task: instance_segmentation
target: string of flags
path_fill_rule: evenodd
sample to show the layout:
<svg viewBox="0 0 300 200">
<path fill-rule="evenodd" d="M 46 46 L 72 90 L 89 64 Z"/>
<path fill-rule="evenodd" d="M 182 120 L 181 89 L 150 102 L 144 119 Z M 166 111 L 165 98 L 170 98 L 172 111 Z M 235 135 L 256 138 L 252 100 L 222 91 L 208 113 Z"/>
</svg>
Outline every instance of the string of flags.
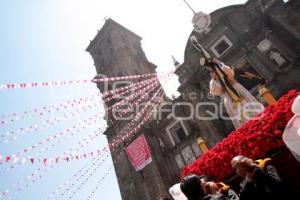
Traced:
<svg viewBox="0 0 300 200">
<path fill-rule="evenodd" d="M 90 126 L 91 126 L 96 122 L 100 119 L 101 115 L 97 114 L 94 115 L 74 125 L 70 128 L 67 128 L 62 131 L 43 140 L 20 151 L 16 153 L 11 156 L 4 156 L 4 157 L 0 155 L 0 165 L 4 163 L 8 163 L 10 161 L 15 161 L 20 159 L 22 155 L 23 155 L 40 146 L 46 143 L 48 143 L 65 135 L 68 134 L 71 136 L 72 136 L 76 133 L 80 132 L 81 129 L 85 129 Z M 43 148 L 42 150 L 43 152 L 49 150 L 49 148 Z M 54 146 L 54 144 L 50 145 L 53 146 Z"/>
<path fill-rule="evenodd" d="M 105 109 L 108 113 L 112 114 L 113 111 L 115 115 L 118 111 L 118 109 L 119 109 L 125 105 L 126 107 L 128 104 L 132 105 L 132 102 L 136 101 L 141 95 L 146 94 L 150 94 L 148 93 L 154 89 L 152 88 L 156 88 L 155 87 L 159 86 L 159 84 L 158 82 L 154 82 L 154 83 L 148 85 L 144 88 L 135 93 L 134 93 L 118 102 L 109 107 Z M 113 118 L 111 118 L 109 122 L 108 120 L 108 125 L 111 126 L 112 126 L 113 122 Z M 121 111 L 125 113 L 123 114 L 128 114 L 126 113 L 130 112 L 130 107 L 129 110 L 123 110 Z M 114 115 L 110 115 L 114 117 L 116 116 Z"/>
<path fill-rule="evenodd" d="M 62 158 L 65 160 L 60 159 L 59 161 L 58 158 L 54 161 L 56 162 L 51 162 L 54 160 L 47 161 L 49 160 L 45 159 L 42 162 L 44 163 L 44 167 L 40 166 L 38 166 L 36 170 L 17 182 L 18 183 L 13 184 L 14 189 L 16 189 L 18 193 L 19 192 L 22 190 L 22 187 L 27 188 L 29 185 L 28 181 L 32 180 L 32 183 L 35 183 L 37 180 L 42 178 L 43 174 L 47 173 L 48 171 L 56 166 L 61 162 L 63 161 L 67 162 L 71 161 L 67 158 Z M 81 154 L 83 155 L 79 156 L 80 158 L 77 157 L 77 161 L 79 159 L 85 158 L 84 159 L 96 158 L 100 158 L 104 156 L 106 153 L 107 157 L 111 155 L 107 153 L 107 150 L 105 146 L 101 151 L 100 149 L 94 152 L 92 152 L 88 154 Z M 2 196 L 7 195 L 7 194 L 9 190 L 8 189 L 0 193 Z M 74 160 L 74 158 L 71 159 Z M 33 160 L 32 163 L 34 162 Z"/>
<path fill-rule="evenodd" d="M 105 98 L 110 96 L 124 91 L 127 90 L 133 89 L 137 87 L 138 86 L 143 84 L 143 85 L 152 81 L 157 80 L 157 77 L 152 77 L 152 78 L 144 80 L 145 81 L 141 81 L 134 83 L 132 83 L 122 87 L 120 87 L 106 91 L 102 93 L 102 98 Z"/>
<path fill-rule="evenodd" d="M 113 168 L 113 166 L 111 166 L 104 174 L 99 180 L 95 187 L 89 195 L 88 194 L 87 200 L 90 200 L 95 193 L 98 189 L 105 179 L 109 174 L 110 172 Z"/>
<path fill-rule="evenodd" d="M 78 177 L 80 176 L 80 175 L 84 170 L 86 168 L 90 165 L 96 161 L 96 158 L 92 158 L 92 160 L 91 161 L 87 161 L 87 163 L 73 174 L 73 175 L 61 184 L 53 191 L 48 195 L 46 196 L 45 200 L 51 199 L 52 198 L 56 195 L 64 188 L 70 184 L 74 184 L 71 182 L 75 182 L 72 180 L 74 180 Z"/>
<path fill-rule="evenodd" d="M 70 128 L 68 128 L 64 130 L 37 143 L 16 153 L 11 156 L 6 156 L 4 157 L 0 156 L 0 164 L 7 163 L 11 161 L 15 162 L 19 160 L 24 160 L 20 157 L 24 154 L 29 152 L 30 150 L 35 149 L 43 144 L 51 142 L 51 141 L 61 137 L 66 134 L 70 134 L 72 137 L 77 131 L 77 133 L 82 129 L 86 129 L 88 125 L 89 126 L 90 126 L 94 123 L 96 123 L 97 119 L 99 119 L 100 115 L 96 114 L 92 117 L 90 117 L 86 120 L 77 124 Z M 139 112 L 137 114 L 133 121 L 135 124 L 142 115 L 141 113 L 144 113 L 146 109 L 142 108 L 143 109 Z M 153 96 L 149 102 L 153 101 L 157 96 L 158 92 L 156 92 Z M 42 151 L 44 152 L 49 150 L 48 146 L 47 148 L 43 148 Z M 33 163 L 35 159 L 33 158 L 29 158 L 30 162 Z M 54 147 L 54 142 L 50 147 Z M 43 159 L 43 163 L 44 162 L 48 159 Z M 65 158 L 68 160 L 69 156 Z M 145 107 L 147 107 L 148 103 Z M 20 163 L 18 164 L 22 164 L 22 162 Z M 161 90 L 158 91 L 161 92 Z M 115 144 L 110 144 L 113 145 Z"/>
<path fill-rule="evenodd" d="M 36 183 L 37 181 L 43 177 L 43 175 L 50 171 L 50 170 L 54 168 L 54 165 L 49 165 L 49 166 L 45 168 L 37 167 L 37 169 L 15 183 L 13 185 L 13 192 L 9 192 L 11 191 L 9 189 L 3 190 L 5 191 L 0 192 L 0 198 L 4 198 L 11 199 L 12 197 L 12 195 L 16 195 L 26 188 L 27 188 L 32 184 Z"/>
<path fill-rule="evenodd" d="M 24 160 L 24 158 L 20 158 L 20 156 L 29 151 L 36 148 L 44 143 L 51 141 L 53 139 L 58 137 L 58 135 L 62 135 L 66 133 L 72 132 L 71 135 L 75 134 L 71 130 L 73 129 L 67 129 L 65 130 L 60 133 L 50 137 L 36 144 L 17 153 L 12 156 L 0 157 L 0 164 L 7 163 L 11 161 L 15 162 L 19 160 L 21 160 L 22 161 L 18 163 L 24 164 L 23 163 L 28 160 L 33 164 L 36 160 L 38 163 L 42 163 L 46 166 L 46 162 L 54 162 L 58 163 L 58 162 L 63 160 L 68 162 L 69 160 L 86 158 L 90 156 L 97 155 L 97 153 L 92 152 L 85 154 L 73 156 L 73 155 L 66 156 L 60 157 L 56 157 L 55 159 L 39 158 L 28 157 L 28 158 Z M 142 123 L 136 126 L 136 124 L 145 112 L 148 106 L 154 107 L 156 105 L 151 103 L 154 100 L 156 100 L 157 96 L 160 96 L 160 102 L 163 98 L 163 94 L 161 90 L 158 90 L 153 96 L 150 101 L 147 102 L 147 103 L 131 122 L 125 127 L 123 131 L 121 131 L 117 138 L 113 140 L 113 142 L 109 144 L 109 148 L 119 145 L 119 143 L 126 139 L 128 136 L 133 134 L 133 132 L 137 132 L 138 129 L 148 120 L 150 116 L 146 117 L 142 120 Z M 89 124 L 87 125 L 91 125 L 90 121 L 92 121 L 93 117 L 90 117 L 90 119 L 88 123 L 85 119 L 84 122 Z M 93 118 L 97 119 L 98 115 L 96 114 Z M 46 151 L 50 148 L 45 148 L 44 151 Z M 129 133 L 125 131 L 130 130 Z M 87 126 L 81 126 L 84 128 Z M 99 150 L 97 150 L 97 151 L 99 155 Z"/>
<path fill-rule="evenodd" d="M 163 101 L 164 97 L 164 93 L 161 87 L 156 73 L 149 74 L 104 78 L 97 76 L 92 80 L 58 81 L 34 83 L 6 84 L 0 85 L 0 90 L 10 89 L 60 86 L 84 83 L 99 83 L 111 81 L 128 80 L 147 78 L 146 80 L 139 81 L 128 85 L 107 91 L 102 94 L 94 94 L 88 97 L 69 100 L 65 103 L 37 108 L 21 113 L 15 113 L 0 117 L 0 125 L 2 125 L 22 119 L 29 115 L 40 115 L 40 116 L 74 107 L 77 108 L 76 112 L 70 111 L 64 112 L 62 117 L 57 116 L 43 121 L 41 125 L 33 125 L 0 134 L 0 142 L 7 143 L 28 132 L 36 132 L 80 114 L 84 112 L 99 106 L 100 101 L 94 102 L 92 101 L 98 97 L 102 97 L 103 101 L 106 102 L 122 97 L 132 91 L 135 92 L 120 101 L 107 108 L 106 111 L 111 111 L 114 109 L 126 106 L 129 102 L 135 107 L 147 100 L 142 108 L 134 117 L 134 119 L 123 127 L 117 137 L 103 149 L 97 149 L 91 152 L 79 153 L 105 131 L 107 127 L 101 127 L 91 133 L 82 139 L 75 145 L 69 148 L 68 152 L 62 154 L 51 158 L 36 156 L 25 156 L 33 149 L 37 150 L 41 147 L 40 152 L 45 152 L 67 139 L 65 135 L 73 136 L 82 130 L 96 123 L 101 118 L 101 114 L 97 114 L 84 120 L 64 130 L 22 150 L 12 155 L 0 156 L 0 165 L 9 164 L 14 164 L 6 169 L 13 170 L 18 165 L 26 163 L 37 164 L 37 169 L 29 175 L 13 185 L 15 193 L 15 195 L 40 179 L 49 171 L 60 163 L 70 163 L 71 161 L 80 160 L 93 159 L 92 164 L 88 169 L 88 163 L 76 174 L 62 184 L 54 191 L 45 198 L 48 199 L 52 198 L 61 192 L 62 189 L 67 188 L 67 192 L 60 193 L 61 198 L 72 199 L 85 183 L 91 178 L 110 155 L 107 150 L 114 151 L 120 144 L 126 140 L 130 140 L 143 126 L 148 121 L 155 110 L 155 107 Z M 89 200 L 95 193 L 110 171 L 114 167 L 110 167 L 109 170 L 99 180 L 87 198 Z M 5 190 L 0 193 L 0 198 L 7 197 L 11 194 L 10 190 Z M 123 117 L 129 113 L 130 109 L 127 107 L 118 114 Z M 171 73 L 167 72 L 164 77 L 169 77 Z M 151 99 L 147 101 L 149 95 L 152 95 Z M 117 156 L 117 161 L 121 156 Z M 84 102 L 88 105 L 83 106 Z M 44 146 L 49 143 L 48 147 Z M 102 158 L 106 155 L 105 159 Z M 79 184 L 77 187 L 74 185 Z M 82 106 L 78 108 L 78 105 Z"/>
<path fill-rule="evenodd" d="M 97 93 L 99 94 L 94 94 L 90 96 L 85 97 L 81 97 L 58 104 L 47 106 L 40 107 L 25 111 L 21 113 L 14 113 L 0 116 L 0 125 L 4 125 L 5 124 L 23 119 L 27 116 L 32 115 L 32 116 L 37 115 L 42 116 L 47 114 L 51 114 L 55 112 L 61 111 L 61 110 L 74 107 L 83 103 L 87 103 L 87 102 L 95 100 L 95 98 L 100 97 L 101 97 L 101 93 Z M 155 82 L 158 81 L 157 77 L 154 77 L 143 81 L 131 84 L 127 86 L 122 87 L 112 90 L 107 91 L 102 94 L 102 98 L 103 98 L 105 102 L 111 101 L 112 99 L 120 97 L 130 91 L 132 91 L 128 89 L 136 90 L 140 89 L 150 84 L 155 81 Z M 165 78 L 169 78 L 170 77 L 170 73 L 169 73 L 164 76 L 161 77 Z M 112 95 L 116 95 L 117 94 L 119 95 L 111 97 Z M 149 89 L 149 87 L 146 88 Z M 145 90 L 142 91 L 145 92 Z M 119 93 L 122 92 L 124 93 Z"/>
<path fill-rule="evenodd" d="M 71 191 L 71 192 L 67 198 L 68 199 L 72 199 L 73 197 L 86 183 L 100 168 L 104 163 L 110 156 L 110 154 L 108 154 L 103 158 L 99 158 L 100 162 L 94 163 L 93 162 L 92 167 L 87 170 L 85 170 L 83 174 L 75 181 L 72 183 L 78 183 L 80 182 L 80 178 L 82 178 L 87 175 L 79 185 L 72 191 L 71 190 L 73 185 L 71 184 L 70 186 L 72 187 L 68 187 L 65 192 L 61 193 L 61 197 L 65 197 L 68 192 Z"/>
<path fill-rule="evenodd" d="M 65 196 L 66 193 L 70 191 L 72 187 L 75 187 L 75 184 L 80 180 L 78 179 L 82 178 L 87 175 L 91 168 L 91 166 L 95 166 L 94 165 L 95 157 L 92 162 L 89 162 L 87 163 L 81 168 L 77 171 L 69 178 L 61 184 L 51 193 L 44 199 L 47 200 L 51 199 L 60 193 L 61 198 L 62 197 Z M 99 180 L 94 188 L 88 196 L 87 199 L 88 200 L 94 195 L 96 191 L 108 175 L 109 173 L 113 168 L 113 166 L 111 166 L 104 174 Z M 122 157 L 119 155 L 114 159 L 118 160 Z M 100 158 L 97 159 L 100 161 L 102 157 L 103 159 L 103 154 Z M 78 192 L 77 190 L 75 193 Z M 106 159 L 108 157 L 107 155 Z M 61 190 L 65 189 L 64 190 L 64 191 Z M 78 191 L 78 186 L 77 189 Z M 90 168 L 89 166 L 90 164 Z"/>
<path fill-rule="evenodd" d="M 113 100 L 112 99 L 120 97 L 127 93 L 131 91 L 130 89 L 135 90 L 141 89 L 143 87 L 155 81 L 155 82 L 158 81 L 157 77 L 152 77 L 152 78 L 125 86 L 111 90 L 109 90 L 105 92 L 101 95 L 101 93 L 90 95 L 92 96 L 82 97 L 76 98 L 72 100 L 68 100 L 59 104 L 55 104 L 50 106 L 46 106 L 34 108 L 30 110 L 24 111 L 20 113 L 14 113 L 0 116 L 0 125 L 4 125 L 5 124 L 23 119 L 27 116 L 31 115 L 33 116 L 37 115 L 42 116 L 47 114 L 51 114 L 55 112 L 61 111 L 61 110 L 74 107 L 83 103 L 87 103 L 87 102 L 95 100 L 95 98 L 99 97 L 103 96 L 102 97 L 105 101 L 106 102 Z M 165 79 L 170 77 L 170 73 L 168 73 L 160 77 Z M 118 96 L 110 97 L 113 95 L 115 95 L 118 94 Z M 124 93 L 119 93 L 122 92 Z"/>
<path fill-rule="evenodd" d="M 102 100 L 105 102 L 109 102 L 114 99 L 119 99 L 123 98 L 126 94 L 130 93 L 133 90 L 127 90 L 120 92 L 108 97 Z M 152 82 L 157 83 L 158 81 L 158 79 L 153 79 L 155 80 L 151 80 L 148 82 L 141 84 L 134 88 L 136 90 L 141 90 L 139 89 L 145 90 L 145 87 L 152 84 Z"/>
<path fill-rule="evenodd" d="M 101 127 L 99 128 L 90 134 L 82 140 L 78 142 L 78 144 L 73 146 L 69 148 L 69 153 L 64 153 L 62 154 L 64 158 L 67 158 L 65 160 L 69 160 L 68 158 L 72 158 L 77 157 L 71 153 L 75 150 L 78 154 L 80 150 L 85 147 L 97 137 L 99 136 L 105 131 L 106 127 Z M 7 167 L 6 170 L 5 170 L 0 173 L 0 177 L 17 168 L 17 167 L 22 165 L 28 162 L 32 164 L 37 163 L 41 163 L 46 166 L 46 162 L 49 161 L 51 162 L 55 160 L 55 161 L 59 161 L 59 160 L 52 158 L 35 158 L 31 156 L 27 157 L 29 158 L 15 158 L 13 162 L 13 165 Z M 105 147 L 103 151 L 98 152 L 98 155 L 101 155 L 102 152 L 105 151 Z"/>
<path fill-rule="evenodd" d="M 160 84 L 158 82 L 154 82 L 154 83 L 149 84 L 144 88 L 135 93 L 134 93 L 129 96 L 128 96 L 120 101 L 114 104 L 110 107 L 105 110 L 109 111 L 115 109 L 117 109 L 121 107 L 123 105 L 127 103 L 129 103 L 136 99 L 137 98 L 141 95 L 144 94 L 150 90 L 154 87 L 155 87 Z"/>
<path fill-rule="evenodd" d="M 86 137 L 81 140 L 75 145 L 74 146 L 69 148 L 70 157 L 72 157 L 72 152 L 74 151 L 78 152 L 83 148 L 89 145 L 89 143 L 93 142 L 96 138 L 103 134 L 103 133 L 106 129 L 106 127 L 101 127 L 99 128 L 90 134 Z M 65 153 L 64 155 L 66 155 Z"/>
<path fill-rule="evenodd" d="M 159 81 L 158 76 L 156 76 L 149 79 L 147 79 L 143 81 L 141 81 L 127 85 L 128 86 L 119 87 L 115 89 L 109 90 L 105 92 L 103 92 L 102 97 L 102 98 L 106 98 L 113 95 L 117 98 L 125 94 L 127 93 L 122 93 L 121 95 L 115 96 L 115 95 L 119 93 L 127 90 L 128 92 L 133 91 L 134 91 L 141 88 L 140 85 L 142 85 L 142 87 L 151 83 L 155 81 Z M 163 80 L 167 79 L 171 77 L 172 73 L 167 73 L 160 76 L 159 77 Z"/>
<path fill-rule="evenodd" d="M 149 120 L 150 116 L 154 111 L 154 107 L 162 101 L 164 96 L 163 93 L 159 93 L 161 94 L 154 94 L 153 96 L 146 104 L 136 115 L 134 119 L 126 125 L 112 141 L 109 145 L 110 145 L 109 148 L 111 149 L 115 149 L 113 148 L 117 147 L 131 135 L 132 135 L 138 131 L 142 126 L 145 123 Z M 142 117 L 143 114 L 145 114 L 148 108 L 149 106 L 150 108 L 150 114 L 144 116 L 143 119 Z M 141 122 L 139 123 L 140 119 L 142 119 Z"/>
<path fill-rule="evenodd" d="M 115 113 L 116 116 L 121 117 L 125 117 L 133 108 L 137 108 L 142 102 L 144 100 L 148 97 L 149 97 L 149 94 L 156 89 L 162 90 L 161 86 L 157 85 L 155 85 L 155 86 L 150 89 L 149 89 L 148 93 L 141 94 L 143 95 L 141 96 L 129 106 L 128 104 L 127 107 L 127 108 L 123 110 L 121 111 L 123 112 L 119 112 Z"/>
<path fill-rule="evenodd" d="M 22 89 L 35 88 L 59 86 L 64 86 L 77 84 L 94 83 L 98 83 L 115 81 L 128 80 L 138 79 L 142 78 L 153 77 L 157 75 L 157 73 L 147 73 L 149 74 L 133 75 L 128 76 L 110 77 L 106 77 L 104 78 L 97 76 L 93 79 L 74 80 L 70 80 L 66 81 L 67 80 L 59 81 L 50 81 L 38 82 L 18 83 L 12 83 L 0 84 L 0 91 L 3 90 Z"/>
<path fill-rule="evenodd" d="M 20 113 L 14 113 L 6 115 L 2 115 L 0 118 L 0 125 L 4 125 L 5 124 L 23 119 L 26 117 L 31 116 L 43 116 L 48 114 L 52 114 L 56 112 L 70 108 L 72 108 L 89 102 L 95 100 L 96 97 L 100 97 L 101 93 L 97 94 L 94 94 L 90 96 L 76 98 L 72 100 L 68 100 L 59 104 L 50 105 L 50 106 L 37 107 L 30 110 L 24 111 Z"/>
<path fill-rule="evenodd" d="M 51 162 L 50 163 L 54 163 L 48 167 L 49 168 L 41 169 L 41 167 L 38 167 L 36 171 L 32 173 L 28 176 L 23 179 L 24 181 L 28 180 L 32 180 L 32 184 L 33 183 L 37 182 L 37 180 L 42 178 L 43 176 L 43 174 L 47 173 L 50 169 L 54 168 L 55 165 L 53 164 L 55 163 Z M 68 199 L 72 199 L 72 198 L 89 179 L 96 171 L 98 168 L 99 170 L 100 164 L 98 167 L 94 168 L 94 169 L 84 181 L 83 181 L 79 187 L 72 192 Z M 14 187 L 17 188 L 15 194 L 16 194 L 22 190 L 22 185 L 24 188 L 28 188 L 29 187 L 29 183 L 21 184 L 21 182 L 16 183 L 18 184 L 14 184 Z M 143 121 L 138 125 L 138 128 L 140 128 L 149 118 L 154 110 L 153 111 L 153 107 L 151 108 L 152 110 L 145 117 Z M 91 154 L 84 154 L 80 156 L 80 158 L 84 157 L 85 158 L 93 158 L 93 153 L 89 153 Z M 0 194 L 2 194 L 2 196 L 8 195 L 9 191 L 10 190 L 6 190 Z M 160 98 L 157 102 L 158 103 L 160 103 L 163 99 L 164 98 Z M 105 148 L 105 146 L 102 151 L 103 153 L 107 152 Z M 47 160 L 44 159 L 43 162 L 45 166 L 47 161 Z M 68 162 L 70 160 L 67 158 L 62 159 Z M 133 136 L 133 135 L 131 132 L 130 135 L 126 135 L 126 137 Z M 98 150 L 98 155 L 101 155 L 101 150 Z M 57 158 L 55 164 L 59 163 Z M 94 194 L 96 190 L 92 190 L 94 191 L 90 194 Z M 76 159 L 79 159 L 77 158 L 79 157 L 75 156 Z M 98 188 L 97 186 L 96 189 Z"/>
<path fill-rule="evenodd" d="M 41 131 L 49 127 L 59 123 L 63 121 L 66 121 L 74 117 L 79 116 L 83 113 L 88 111 L 94 108 L 101 106 L 100 102 L 89 102 L 91 103 L 84 104 L 80 107 L 77 108 L 76 111 L 64 112 L 63 111 L 62 116 L 56 116 L 46 120 L 40 123 L 40 125 L 36 124 L 31 125 L 26 127 L 22 127 L 16 130 L 5 132 L 7 133 L 2 133 L 0 136 L 0 143 L 6 143 L 11 142 L 15 140 L 19 137 L 27 133 L 31 133 Z"/>
</svg>

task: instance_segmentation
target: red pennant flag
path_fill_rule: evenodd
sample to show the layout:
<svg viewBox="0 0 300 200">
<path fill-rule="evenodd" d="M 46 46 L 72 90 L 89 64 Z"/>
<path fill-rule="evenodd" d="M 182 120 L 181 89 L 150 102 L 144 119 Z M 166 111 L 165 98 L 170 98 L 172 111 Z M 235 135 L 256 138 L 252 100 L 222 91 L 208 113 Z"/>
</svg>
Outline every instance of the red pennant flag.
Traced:
<svg viewBox="0 0 300 200">
<path fill-rule="evenodd" d="M 25 88 L 27 84 L 25 83 L 21 83 L 20 86 L 21 88 Z"/>
<path fill-rule="evenodd" d="M 33 164 L 34 162 L 34 158 L 30 158 L 31 163 Z"/>
<path fill-rule="evenodd" d="M 6 159 L 5 159 L 7 163 L 11 158 L 10 156 L 6 156 Z"/>
<path fill-rule="evenodd" d="M 43 82 L 42 85 L 44 86 L 48 86 L 48 82 Z"/>
<path fill-rule="evenodd" d="M 10 89 L 14 88 L 15 86 L 15 84 L 7 84 L 7 88 Z"/>
<path fill-rule="evenodd" d="M 46 165 L 47 159 L 45 157 L 43 160 L 44 165 Z"/>
<path fill-rule="evenodd" d="M 69 157 L 66 157 L 67 163 L 69 161 Z"/>
</svg>

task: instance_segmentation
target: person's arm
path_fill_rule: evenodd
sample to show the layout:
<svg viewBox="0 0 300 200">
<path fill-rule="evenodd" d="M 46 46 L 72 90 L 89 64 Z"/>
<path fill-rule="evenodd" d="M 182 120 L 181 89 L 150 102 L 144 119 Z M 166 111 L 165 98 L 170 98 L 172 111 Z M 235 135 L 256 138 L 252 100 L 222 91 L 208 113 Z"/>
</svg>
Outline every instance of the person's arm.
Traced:
<svg viewBox="0 0 300 200">
<path fill-rule="evenodd" d="M 234 82 L 234 70 L 229 67 L 230 66 L 225 65 L 224 64 L 221 68 L 227 76 L 228 81 L 232 82 L 233 80 Z"/>
<path fill-rule="evenodd" d="M 223 88 L 222 87 L 216 80 L 212 79 L 211 78 L 210 85 L 210 94 L 214 95 L 219 96 L 223 94 L 224 94 Z"/>
</svg>

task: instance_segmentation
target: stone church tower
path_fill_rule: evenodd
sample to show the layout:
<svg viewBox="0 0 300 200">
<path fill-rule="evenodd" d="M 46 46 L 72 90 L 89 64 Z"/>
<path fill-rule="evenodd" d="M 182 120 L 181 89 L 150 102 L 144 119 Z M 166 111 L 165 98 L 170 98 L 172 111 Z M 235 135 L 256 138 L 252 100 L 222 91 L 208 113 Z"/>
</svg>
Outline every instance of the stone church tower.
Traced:
<svg viewBox="0 0 300 200">
<path fill-rule="evenodd" d="M 123 200 L 149 200 L 156 199 L 168 189 L 163 180 L 158 161 L 159 153 L 156 149 L 159 149 L 159 142 L 153 135 L 152 131 L 148 128 L 145 125 L 134 138 L 127 139 L 113 151 L 111 151 L 115 170 L 121 194 Z M 111 19 L 107 19 L 104 25 L 87 47 L 87 50 L 93 58 L 97 73 L 97 77 L 113 77 L 154 73 L 156 66 L 148 61 L 141 47 L 141 37 L 130 31 Z M 139 172 L 135 171 L 124 150 L 125 147 L 141 134 L 144 134 L 152 156 L 152 162 Z M 106 135 L 109 143 L 111 143 L 117 136 L 121 129 L 130 121 L 116 120 L 112 117 L 111 113 L 107 113 L 106 115 L 108 123 L 109 122 L 113 121 L 113 125 L 109 126 L 109 127 L 104 134 Z M 114 85 L 116 82 L 101 83 L 97 85 L 102 93 L 108 90 L 114 89 L 129 84 L 128 82 L 118 81 L 118 85 Z M 117 102 L 113 101 L 105 104 L 108 108 Z"/>
</svg>

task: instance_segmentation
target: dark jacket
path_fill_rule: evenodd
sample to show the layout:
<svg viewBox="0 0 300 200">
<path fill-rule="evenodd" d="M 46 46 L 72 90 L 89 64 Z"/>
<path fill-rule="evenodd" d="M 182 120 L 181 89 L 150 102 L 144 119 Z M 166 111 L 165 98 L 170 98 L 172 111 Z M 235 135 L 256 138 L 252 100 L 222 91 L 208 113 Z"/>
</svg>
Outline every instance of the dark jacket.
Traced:
<svg viewBox="0 0 300 200">
<path fill-rule="evenodd" d="M 244 181 L 241 185 L 241 188 L 240 199 L 243 200 L 284 200 L 287 194 L 281 181 L 273 177 L 257 167 L 256 167 L 253 172 L 254 173 L 255 181 L 251 182 Z"/>
</svg>

